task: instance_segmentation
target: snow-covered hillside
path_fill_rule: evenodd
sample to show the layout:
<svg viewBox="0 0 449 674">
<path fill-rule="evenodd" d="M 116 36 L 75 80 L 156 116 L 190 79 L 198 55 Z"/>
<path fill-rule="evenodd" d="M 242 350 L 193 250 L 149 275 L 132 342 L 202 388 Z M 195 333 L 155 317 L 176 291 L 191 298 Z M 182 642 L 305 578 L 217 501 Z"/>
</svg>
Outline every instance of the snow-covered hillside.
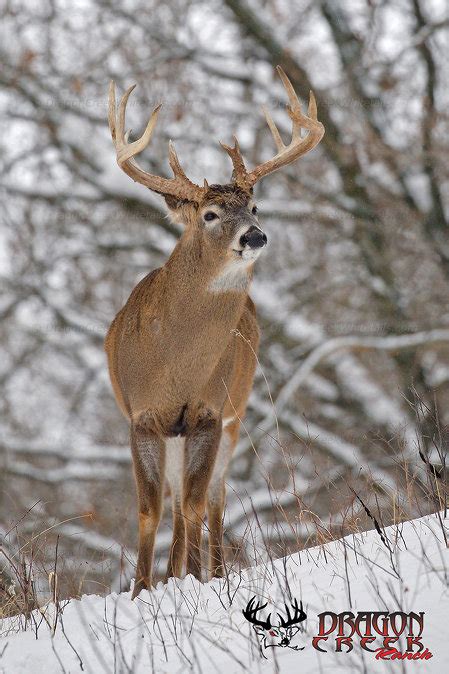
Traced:
<svg viewBox="0 0 449 674">
<path fill-rule="evenodd" d="M 374 530 L 315 547 L 228 578 L 201 584 L 191 577 L 159 585 L 152 593 L 143 592 L 137 601 L 130 601 L 130 593 L 114 594 L 107 597 L 89 596 L 68 603 L 57 618 L 54 637 L 46 621 L 42 620 L 37 633 L 31 628 L 19 631 L 19 618 L 3 620 L 0 647 L 0 671 L 6 674 L 50 674 L 62 672 L 123 673 L 160 672 L 165 674 L 191 671 L 206 674 L 214 672 L 303 672 L 307 674 L 327 672 L 407 672 L 444 673 L 449 661 L 449 570 L 444 517 L 438 514 L 386 528 L 381 534 Z M 321 652 L 311 643 L 319 628 L 319 614 L 326 611 L 377 612 L 424 613 L 421 643 L 434 657 L 406 662 L 376 659 L 376 653 L 361 648 L 361 637 L 353 634 L 353 649 L 349 654 L 344 644 L 340 653 L 335 652 L 337 629 L 319 644 L 326 652 Z M 270 612 L 274 635 L 266 634 L 268 643 L 275 644 L 279 614 L 286 619 L 285 601 L 291 607 L 293 600 L 302 601 L 307 617 L 289 643 L 305 650 L 277 646 L 263 649 L 265 657 L 260 656 L 258 636 L 241 612 L 254 595 L 267 606 L 256 615 L 265 620 Z M 56 619 L 55 605 L 48 605 L 44 614 L 51 625 Z M 367 642 L 372 651 L 381 647 L 383 637 L 377 636 L 375 642 Z M 404 653 L 408 622 L 407 626 L 396 648 Z M 389 619 L 386 629 L 389 636 L 395 636 Z M 330 630 L 332 619 L 327 615 L 326 630 Z M 400 615 L 394 622 L 397 631 L 402 619 Z M 366 620 L 361 622 L 361 631 L 366 631 Z M 344 634 L 351 633 L 347 620 Z M 413 633 L 418 634 L 416 618 Z"/>
</svg>

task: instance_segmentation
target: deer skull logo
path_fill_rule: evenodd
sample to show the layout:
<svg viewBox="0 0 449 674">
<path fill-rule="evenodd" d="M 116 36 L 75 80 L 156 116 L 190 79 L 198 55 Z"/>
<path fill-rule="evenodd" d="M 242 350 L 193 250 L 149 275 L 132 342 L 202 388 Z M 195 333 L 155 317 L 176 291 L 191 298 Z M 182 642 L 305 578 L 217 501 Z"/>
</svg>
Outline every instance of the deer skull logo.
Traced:
<svg viewBox="0 0 449 674">
<path fill-rule="evenodd" d="M 266 658 L 264 653 L 264 649 L 277 647 L 288 648 L 299 651 L 304 649 L 304 647 L 294 646 L 290 645 L 293 638 L 303 627 L 298 624 L 306 620 L 307 616 L 303 609 L 302 600 L 299 605 L 295 598 L 292 603 L 293 615 L 290 612 L 289 606 L 285 605 L 286 620 L 278 613 L 279 625 L 271 625 L 271 613 L 265 621 L 257 617 L 257 613 L 266 608 L 267 603 L 261 605 L 254 596 L 248 603 L 246 608 L 242 612 L 246 619 L 251 623 L 258 638 L 260 651 L 261 655 Z"/>
</svg>

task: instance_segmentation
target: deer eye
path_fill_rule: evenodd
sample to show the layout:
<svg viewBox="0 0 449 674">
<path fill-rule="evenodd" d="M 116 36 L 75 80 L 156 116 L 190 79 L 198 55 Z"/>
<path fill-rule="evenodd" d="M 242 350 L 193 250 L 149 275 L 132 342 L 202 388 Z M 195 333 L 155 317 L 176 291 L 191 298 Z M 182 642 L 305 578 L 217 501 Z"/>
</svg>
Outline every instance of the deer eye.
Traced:
<svg viewBox="0 0 449 674">
<path fill-rule="evenodd" d="M 276 636 L 276 633 L 272 630 L 270 630 L 269 634 L 272 636 Z"/>
<path fill-rule="evenodd" d="M 207 211 L 203 216 L 205 221 L 211 221 L 217 218 L 218 218 L 218 216 L 215 212 L 211 211 Z"/>
<path fill-rule="evenodd" d="M 257 214 L 258 210 L 257 206 L 254 205 L 252 209 L 252 213 L 253 215 Z"/>
</svg>

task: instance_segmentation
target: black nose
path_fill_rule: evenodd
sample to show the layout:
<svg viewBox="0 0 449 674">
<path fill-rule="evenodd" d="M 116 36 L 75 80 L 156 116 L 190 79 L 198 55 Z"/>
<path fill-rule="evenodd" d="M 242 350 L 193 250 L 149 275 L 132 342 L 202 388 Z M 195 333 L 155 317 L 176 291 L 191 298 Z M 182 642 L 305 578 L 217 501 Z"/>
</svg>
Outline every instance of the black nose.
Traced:
<svg viewBox="0 0 449 674">
<path fill-rule="evenodd" d="M 257 248 L 265 246 L 267 242 L 267 236 L 260 229 L 253 225 L 240 237 L 240 244 L 242 247 L 248 246 L 251 248 Z"/>
</svg>

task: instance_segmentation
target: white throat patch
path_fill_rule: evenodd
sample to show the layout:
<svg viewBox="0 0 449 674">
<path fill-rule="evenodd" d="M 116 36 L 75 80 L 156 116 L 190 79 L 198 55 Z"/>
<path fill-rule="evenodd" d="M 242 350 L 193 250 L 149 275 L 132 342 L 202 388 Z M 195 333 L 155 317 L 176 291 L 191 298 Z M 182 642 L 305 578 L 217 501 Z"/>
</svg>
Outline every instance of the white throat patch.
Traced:
<svg viewBox="0 0 449 674">
<path fill-rule="evenodd" d="M 209 283 L 208 290 L 211 292 L 242 291 L 247 289 L 249 282 L 249 266 L 253 263 L 255 258 L 245 258 L 243 256 L 232 261 L 221 271 L 222 272 Z"/>
</svg>

